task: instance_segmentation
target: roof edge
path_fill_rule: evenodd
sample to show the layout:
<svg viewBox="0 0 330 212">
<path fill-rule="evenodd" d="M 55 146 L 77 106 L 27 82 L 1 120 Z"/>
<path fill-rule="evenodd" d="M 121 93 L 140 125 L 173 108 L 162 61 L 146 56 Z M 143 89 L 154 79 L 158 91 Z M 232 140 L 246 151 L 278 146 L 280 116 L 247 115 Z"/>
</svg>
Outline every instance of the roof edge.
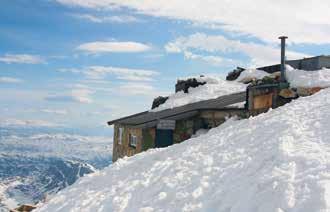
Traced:
<svg viewBox="0 0 330 212">
<path fill-rule="evenodd" d="M 130 118 L 141 115 L 148 113 L 150 111 L 146 111 L 138 113 L 131 115 L 127 116 L 113 120 L 107 122 L 108 125 L 110 126 L 117 122 L 125 119 Z"/>
</svg>

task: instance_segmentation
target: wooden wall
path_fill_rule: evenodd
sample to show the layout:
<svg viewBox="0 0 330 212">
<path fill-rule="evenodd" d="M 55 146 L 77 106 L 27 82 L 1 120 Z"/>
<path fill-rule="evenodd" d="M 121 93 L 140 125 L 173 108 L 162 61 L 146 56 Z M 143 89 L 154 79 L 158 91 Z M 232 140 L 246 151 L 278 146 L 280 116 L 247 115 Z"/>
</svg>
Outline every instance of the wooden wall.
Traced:
<svg viewBox="0 0 330 212">
<path fill-rule="evenodd" d="M 254 116 L 264 112 L 266 112 L 271 108 L 275 108 L 279 106 L 278 95 L 279 91 L 278 87 L 271 86 L 267 87 L 268 86 L 260 87 L 257 86 L 253 87 L 249 87 L 248 90 L 248 108 L 250 115 Z"/>
</svg>

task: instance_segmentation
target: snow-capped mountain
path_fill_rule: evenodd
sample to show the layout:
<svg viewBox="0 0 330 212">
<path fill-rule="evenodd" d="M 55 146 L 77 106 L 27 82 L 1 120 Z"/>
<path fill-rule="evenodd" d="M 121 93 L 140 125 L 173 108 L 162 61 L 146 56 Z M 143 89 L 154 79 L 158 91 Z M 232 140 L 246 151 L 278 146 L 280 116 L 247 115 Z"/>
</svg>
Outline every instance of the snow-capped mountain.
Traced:
<svg viewBox="0 0 330 212">
<path fill-rule="evenodd" d="M 112 137 L 85 136 L 65 133 L 60 133 L 60 130 L 45 128 L 7 126 L 0 128 L 0 211 L 15 208 L 17 205 L 25 203 L 32 204 L 46 199 L 60 190 L 74 183 L 80 177 L 93 172 L 97 169 L 105 167 L 111 163 L 112 147 Z"/>
</svg>

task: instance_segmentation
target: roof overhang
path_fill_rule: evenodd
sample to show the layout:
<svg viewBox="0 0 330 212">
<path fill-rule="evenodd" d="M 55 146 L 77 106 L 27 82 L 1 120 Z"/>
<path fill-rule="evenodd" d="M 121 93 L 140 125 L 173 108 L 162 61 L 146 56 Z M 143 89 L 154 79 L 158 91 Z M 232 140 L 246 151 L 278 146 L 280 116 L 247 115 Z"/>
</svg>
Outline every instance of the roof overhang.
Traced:
<svg viewBox="0 0 330 212">
<path fill-rule="evenodd" d="M 155 126 L 160 119 L 178 120 L 191 117 L 198 114 L 202 110 L 222 110 L 239 109 L 237 108 L 225 108 L 228 106 L 237 103 L 246 101 L 246 92 L 239 92 L 241 93 L 236 93 L 219 97 L 214 99 L 206 100 L 194 103 L 193 103 L 178 107 L 155 112 L 147 111 L 129 116 L 114 120 L 108 122 L 108 125 L 112 125 L 116 123 L 130 126 L 140 128 L 146 128 Z"/>
</svg>

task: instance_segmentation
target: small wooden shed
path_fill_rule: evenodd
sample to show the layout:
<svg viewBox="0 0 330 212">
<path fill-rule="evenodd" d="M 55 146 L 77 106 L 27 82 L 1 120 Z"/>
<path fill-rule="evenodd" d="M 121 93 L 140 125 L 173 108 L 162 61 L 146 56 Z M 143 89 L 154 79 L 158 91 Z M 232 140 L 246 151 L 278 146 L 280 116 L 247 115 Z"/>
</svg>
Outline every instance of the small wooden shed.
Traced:
<svg viewBox="0 0 330 212">
<path fill-rule="evenodd" d="M 246 101 L 246 92 L 241 92 L 219 97 L 219 98 L 202 101 L 174 108 L 160 111 L 157 112 L 147 111 L 118 119 L 107 122 L 110 125 L 114 125 L 113 159 L 114 161 L 125 156 L 131 156 L 151 148 L 155 148 L 166 147 L 176 143 L 179 143 L 190 138 L 200 129 L 208 129 L 221 125 L 228 117 L 236 116 L 244 118 L 248 116 L 248 113 L 244 105 L 243 107 L 231 106 L 234 104 L 244 102 Z"/>
</svg>

